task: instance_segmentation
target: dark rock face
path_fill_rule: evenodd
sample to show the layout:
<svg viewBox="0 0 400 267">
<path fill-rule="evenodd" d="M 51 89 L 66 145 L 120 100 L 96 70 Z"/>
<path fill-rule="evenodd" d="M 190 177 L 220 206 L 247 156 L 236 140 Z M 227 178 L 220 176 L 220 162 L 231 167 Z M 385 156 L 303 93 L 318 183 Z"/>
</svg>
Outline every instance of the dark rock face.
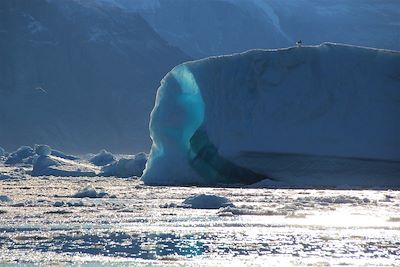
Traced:
<svg viewBox="0 0 400 267">
<path fill-rule="evenodd" d="M 198 0 L 117 0 L 110 1 L 98 0 L 112 6 L 116 4 L 123 7 L 140 13 L 161 36 L 170 43 L 180 48 L 194 58 L 200 58 L 213 55 L 229 54 L 250 49 L 287 47 L 295 45 L 296 41 L 302 40 L 304 45 L 317 44 L 325 42 L 334 42 L 379 48 L 400 50 L 400 38 L 399 31 L 400 15 L 399 0 L 378 1 L 374 0 L 338 0 L 334 1 L 314 0 Z"/>
<path fill-rule="evenodd" d="M 141 16 L 112 7 L 104 8 L 91 1 L 0 0 L 0 141 L 7 150 L 14 149 L 22 144 L 37 143 L 45 143 L 68 152 L 84 152 L 93 151 L 106 147 L 117 152 L 127 152 L 148 150 L 150 145 L 148 126 L 149 115 L 154 103 L 155 92 L 162 77 L 174 66 L 190 58 L 178 49 L 170 46 L 153 30 Z"/>
<path fill-rule="evenodd" d="M 293 44 L 292 40 L 283 33 L 278 30 L 264 14 L 262 10 L 251 1 L 245 0 L 242 6 L 241 1 L 197 0 L 165 0 L 161 1 L 153 0 L 138 0 L 134 1 L 124 0 L 116 0 L 116 2 L 129 10 L 139 12 L 163 38 L 172 44 L 178 47 L 191 56 L 195 58 L 242 52 L 249 49 L 260 48 L 271 48 L 286 47 Z"/>
</svg>

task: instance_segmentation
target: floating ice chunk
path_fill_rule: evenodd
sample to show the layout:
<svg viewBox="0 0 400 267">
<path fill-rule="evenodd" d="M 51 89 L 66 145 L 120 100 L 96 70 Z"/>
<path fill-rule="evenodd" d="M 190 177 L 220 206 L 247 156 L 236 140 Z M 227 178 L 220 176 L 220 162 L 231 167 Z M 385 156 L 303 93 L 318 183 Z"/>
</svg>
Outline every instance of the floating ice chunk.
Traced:
<svg viewBox="0 0 400 267">
<path fill-rule="evenodd" d="M 51 155 L 49 156 L 42 156 L 34 155 L 32 175 L 35 176 L 47 176 L 70 177 L 91 177 L 95 176 L 99 171 L 99 167 L 91 165 L 86 162 L 82 162 L 65 159 L 56 157 Z"/>
<path fill-rule="evenodd" d="M 91 198 L 101 198 L 110 196 L 106 192 L 98 190 L 97 190 L 91 185 L 89 185 L 85 187 L 79 190 L 79 191 L 72 195 L 72 197 L 77 198 L 86 198 L 84 197 Z"/>
<path fill-rule="evenodd" d="M 197 195 L 186 198 L 183 202 L 182 205 L 184 207 L 196 209 L 217 209 L 227 207 L 235 207 L 232 203 L 228 198 L 220 196 L 215 195 L 199 194 L 201 195 Z"/>
<path fill-rule="evenodd" d="M 27 201 L 21 201 L 23 202 L 19 202 L 11 204 L 12 207 L 23 207 L 27 206 Z"/>
<path fill-rule="evenodd" d="M 21 146 L 19 149 L 14 152 L 11 153 L 7 158 L 5 162 L 5 164 L 14 164 L 23 163 L 23 160 L 34 155 L 34 151 L 31 147 L 27 146 Z"/>
<path fill-rule="evenodd" d="M 52 149 L 51 151 L 51 155 L 61 158 L 69 160 L 77 160 L 80 158 L 72 155 L 70 155 L 66 154 L 58 150 Z"/>
<path fill-rule="evenodd" d="M 57 201 L 53 203 L 53 206 L 56 207 L 61 207 L 65 205 L 65 202 L 63 201 Z"/>
<path fill-rule="evenodd" d="M 134 156 L 135 157 L 131 159 L 127 159 L 123 158 L 117 161 L 103 167 L 101 175 L 104 176 L 114 176 L 123 178 L 136 176 L 139 177 L 141 176 L 145 167 L 147 160 L 147 154 L 142 152 Z"/>
<path fill-rule="evenodd" d="M 49 156 L 51 154 L 51 150 L 50 146 L 46 145 L 35 145 L 35 153 L 40 156 Z"/>
<path fill-rule="evenodd" d="M 103 149 L 97 154 L 88 160 L 88 161 L 97 166 L 104 166 L 113 162 L 116 160 L 115 156 L 111 153 Z"/>
<path fill-rule="evenodd" d="M 0 195 L 0 202 L 11 202 L 12 201 L 11 198 L 7 197 L 9 196 L 4 195 Z"/>
<path fill-rule="evenodd" d="M 82 202 L 84 201 L 78 200 L 80 201 L 70 201 L 66 202 L 66 205 L 69 207 L 82 207 L 86 205 Z"/>
<path fill-rule="evenodd" d="M 48 175 L 49 173 L 49 167 L 51 166 L 55 166 L 59 165 L 59 163 L 53 159 L 47 156 L 42 155 L 40 156 L 36 156 L 33 161 L 33 166 L 32 175 L 35 176 Z M 48 151 L 43 151 L 46 152 Z"/>
</svg>

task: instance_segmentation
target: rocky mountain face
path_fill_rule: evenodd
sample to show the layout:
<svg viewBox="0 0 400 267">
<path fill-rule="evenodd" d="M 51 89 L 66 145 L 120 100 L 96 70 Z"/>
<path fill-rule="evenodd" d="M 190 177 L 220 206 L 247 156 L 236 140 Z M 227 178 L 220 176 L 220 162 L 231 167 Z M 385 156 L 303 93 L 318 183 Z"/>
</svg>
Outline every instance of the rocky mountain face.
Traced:
<svg viewBox="0 0 400 267">
<path fill-rule="evenodd" d="M 264 11 L 273 10 L 279 20 L 282 30 L 295 41 L 301 39 L 304 44 L 319 44 L 325 42 L 333 42 L 384 49 L 396 50 L 400 51 L 400 2 L 396 0 L 379 1 L 371 0 L 354 0 L 350 1 L 344 0 L 331 1 L 327 0 L 289 0 L 285 1 L 273 0 L 264 0 L 260 1 L 254 0 L 252 2 L 257 3 Z M 243 3 L 246 0 L 237 0 Z"/>
<path fill-rule="evenodd" d="M 149 115 L 154 103 L 155 94 L 161 78 L 174 66 L 191 58 L 177 48 L 171 46 L 158 35 L 140 15 L 112 6 L 105 8 L 93 1 L 49 0 L 2 0 L 0 7 L 0 144 L 7 149 L 13 149 L 22 144 L 45 143 L 57 148 L 72 152 L 83 152 L 94 151 L 105 147 L 117 152 L 148 151 L 150 144 L 148 129 Z"/>
<path fill-rule="evenodd" d="M 139 0 L 135 1 L 123 0 L 98 0 L 102 3 L 113 5 L 117 5 L 128 10 L 140 13 L 161 36 L 173 45 L 178 47 L 194 58 L 200 58 L 209 56 L 236 53 L 255 48 L 272 48 L 285 47 L 292 44 L 292 40 L 265 16 L 264 11 L 257 6 L 251 1 L 247 0 L 241 4 L 237 1 L 215 0 Z"/>
<path fill-rule="evenodd" d="M 315 0 L 115 0 L 1 0 L 0 8 L 0 145 L 10 150 L 23 144 L 46 143 L 56 148 L 76 153 L 92 151 L 107 148 L 115 152 L 129 152 L 148 151 L 150 146 L 148 126 L 150 113 L 154 104 L 155 93 L 163 76 L 176 65 L 190 59 L 239 52 L 255 48 L 274 48 L 291 46 L 300 39 L 306 44 L 317 44 L 327 41 L 389 49 L 400 50 L 400 9 L 398 0 L 377 1 L 373 0 L 339 0 L 335 1 Z"/>
<path fill-rule="evenodd" d="M 400 3 L 396 0 L 377 1 L 373 0 L 340 0 L 334 1 L 322 0 L 201 0 L 97 0 L 104 4 L 118 6 L 141 14 L 163 38 L 195 58 L 200 58 L 213 55 L 230 54 L 256 48 L 274 48 L 292 46 L 297 40 L 302 40 L 304 44 L 319 44 L 325 42 L 334 42 L 388 49 L 400 50 Z"/>
</svg>

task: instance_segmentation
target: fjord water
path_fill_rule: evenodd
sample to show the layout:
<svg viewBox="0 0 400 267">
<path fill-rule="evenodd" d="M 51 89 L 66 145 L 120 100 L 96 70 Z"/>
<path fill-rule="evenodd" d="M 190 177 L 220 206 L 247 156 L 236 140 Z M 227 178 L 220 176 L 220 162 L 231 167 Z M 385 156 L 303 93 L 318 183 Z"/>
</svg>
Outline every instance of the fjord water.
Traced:
<svg viewBox="0 0 400 267">
<path fill-rule="evenodd" d="M 209 265 L 219 265 L 226 263 L 262 266 L 267 262 L 269 266 L 333 266 L 344 265 L 367 266 L 395 266 L 400 264 L 400 192 L 387 190 L 330 190 L 182 187 L 149 187 L 136 180 L 93 177 L 83 178 L 29 177 L 29 179 L 0 180 L 1 193 L 9 197 L 0 203 L 0 263 L 13 265 L 22 264 L 67 265 L 71 263 L 86 266 L 108 265 L 121 266 L 136 264 L 167 266 L 184 265 L 190 266 Z M 190 209 L 179 206 L 186 197 L 203 193 L 225 196 L 236 206 L 220 209 Z M 108 193 L 109 198 L 72 198 L 72 196 L 85 182 Z"/>
</svg>

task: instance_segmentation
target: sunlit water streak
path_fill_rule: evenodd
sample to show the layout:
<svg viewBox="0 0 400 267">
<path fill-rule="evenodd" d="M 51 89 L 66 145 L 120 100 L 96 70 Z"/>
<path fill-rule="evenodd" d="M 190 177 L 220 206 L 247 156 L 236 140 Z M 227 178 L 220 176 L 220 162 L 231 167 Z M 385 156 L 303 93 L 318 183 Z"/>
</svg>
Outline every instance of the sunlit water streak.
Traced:
<svg viewBox="0 0 400 267">
<path fill-rule="evenodd" d="M 135 180 L 107 178 L 30 178 L 18 180 L 0 180 L 0 194 L 9 196 L 13 202 L 0 202 L 0 264 L 24 264 L 28 266 L 34 263 L 46 264 L 125 265 L 134 263 L 148 265 L 220 265 L 224 263 L 264 266 L 267 261 L 269 266 L 304 266 L 331 266 L 347 264 L 361 266 L 400 266 L 400 191 L 338 190 L 300 190 L 176 187 L 148 187 Z M 196 210 L 177 207 L 187 196 L 201 193 L 215 194 L 226 196 L 236 205 L 237 209 L 211 210 Z M 73 199 L 68 197 L 87 183 L 104 190 L 116 198 L 90 199 Z"/>
</svg>

